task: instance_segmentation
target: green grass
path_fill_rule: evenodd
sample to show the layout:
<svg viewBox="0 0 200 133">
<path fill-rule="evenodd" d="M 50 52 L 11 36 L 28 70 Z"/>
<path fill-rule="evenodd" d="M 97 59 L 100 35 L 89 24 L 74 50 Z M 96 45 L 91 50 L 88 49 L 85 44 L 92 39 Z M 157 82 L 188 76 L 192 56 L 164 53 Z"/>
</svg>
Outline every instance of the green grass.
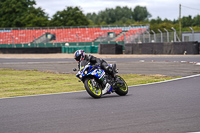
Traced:
<svg viewBox="0 0 200 133">
<path fill-rule="evenodd" d="M 9 97 L 23 96 L 30 95 L 46 94 L 53 93 L 69 92 L 74 91 L 78 91 L 85 90 L 83 86 L 84 86 L 82 82 L 78 82 L 78 78 L 75 77 L 75 74 L 61 74 L 51 73 L 39 72 L 38 70 L 28 71 L 22 71 L 7 69 L 0 69 L 0 98 Z M 132 85 L 144 84 L 149 83 L 162 81 L 172 79 L 175 77 L 169 77 L 156 75 L 152 76 L 144 75 L 136 75 L 130 74 L 128 75 L 121 75 L 125 80 L 129 86 Z"/>
</svg>

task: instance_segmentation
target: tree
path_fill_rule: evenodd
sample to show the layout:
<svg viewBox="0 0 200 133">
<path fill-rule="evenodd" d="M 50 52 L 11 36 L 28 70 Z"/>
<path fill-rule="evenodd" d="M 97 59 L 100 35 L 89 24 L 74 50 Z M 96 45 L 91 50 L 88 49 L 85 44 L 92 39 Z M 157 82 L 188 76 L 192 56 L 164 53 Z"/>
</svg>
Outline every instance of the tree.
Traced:
<svg viewBox="0 0 200 133">
<path fill-rule="evenodd" d="M 43 27 L 48 26 L 49 21 L 48 18 L 49 18 L 47 14 L 39 7 L 39 8 L 30 7 L 28 11 L 27 10 L 27 15 L 25 15 L 24 20 L 23 18 L 22 23 L 24 23 L 26 27 L 35 27 L 33 26 Z"/>
<path fill-rule="evenodd" d="M 103 22 L 109 24 L 121 24 L 123 21 L 123 24 L 127 22 L 129 23 L 134 21 L 133 18 L 133 14 L 132 9 L 127 7 L 128 6 L 122 7 L 118 6 L 115 8 L 106 8 L 105 11 L 100 11 L 98 14 L 94 13 L 93 14 L 89 13 L 86 15 L 88 19 L 89 19 L 95 23 L 96 24 L 101 24 Z"/>
<path fill-rule="evenodd" d="M 145 21 L 145 19 L 147 19 L 151 17 L 151 14 L 148 12 L 146 7 L 138 6 L 137 5 L 134 9 L 134 13 L 133 16 L 135 21 Z"/>
<path fill-rule="evenodd" d="M 101 11 L 97 14 L 93 13 L 94 14 L 89 13 L 86 15 L 88 19 L 89 19 L 95 23 L 96 24 L 98 24 L 104 22 L 108 24 L 131 24 L 135 22 L 136 21 L 144 21 L 151 17 L 151 14 L 148 12 L 146 7 L 137 6 L 133 11 L 132 8 L 128 8 L 127 6 L 123 7 L 118 6 L 115 8 L 106 8 L 106 10 L 105 11 Z"/>
<path fill-rule="evenodd" d="M 85 15 L 83 14 L 79 7 L 65 7 L 67 8 L 62 11 L 57 11 L 53 16 L 50 22 L 50 25 L 53 26 L 76 26 L 85 25 L 89 25 L 89 22 Z"/>
<path fill-rule="evenodd" d="M 35 9 L 34 5 L 36 5 L 36 4 L 35 0 L 1 0 L 0 3 L 0 27 L 16 27 L 35 26 L 46 26 L 48 19 L 48 15 L 40 8 Z"/>
<path fill-rule="evenodd" d="M 194 17 L 193 20 L 193 25 L 196 26 L 200 26 L 200 15 L 198 15 Z"/>
<path fill-rule="evenodd" d="M 150 29 L 156 32 L 157 33 L 159 33 L 158 29 L 159 29 L 163 32 L 165 32 L 164 29 L 168 29 L 166 30 L 171 31 L 171 27 L 175 27 L 175 25 L 173 25 L 173 22 L 168 20 L 169 19 L 164 19 L 164 21 L 161 21 L 163 20 L 159 17 L 156 18 L 158 19 L 152 19 L 150 22 Z"/>
<path fill-rule="evenodd" d="M 182 22 L 182 26 L 185 27 L 193 26 L 192 25 L 192 16 L 190 15 L 187 17 L 183 17 L 181 21 Z"/>
<path fill-rule="evenodd" d="M 98 23 L 98 18 L 96 17 L 98 17 L 96 13 L 88 13 L 86 16 L 88 19 L 94 23 L 94 25 Z"/>
</svg>

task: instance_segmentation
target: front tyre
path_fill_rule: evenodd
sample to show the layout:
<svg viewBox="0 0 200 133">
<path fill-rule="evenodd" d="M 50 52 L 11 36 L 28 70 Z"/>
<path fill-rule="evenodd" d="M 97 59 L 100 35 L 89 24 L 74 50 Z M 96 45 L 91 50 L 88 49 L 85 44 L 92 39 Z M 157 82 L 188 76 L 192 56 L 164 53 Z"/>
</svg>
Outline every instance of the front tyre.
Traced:
<svg viewBox="0 0 200 133">
<path fill-rule="evenodd" d="M 115 92 L 119 95 L 121 96 L 125 96 L 128 92 L 128 87 L 124 79 L 121 77 L 117 75 L 117 77 L 116 81 L 117 87 Z"/>
<path fill-rule="evenodd" d="M 102 95 L 102 89 L 101 85 L 99 85 L 98 81 L 97 83 L 95 79 L 92 79 L 88 78 L 84 81 L 84 85 L 86 90 L 91 97 L 96 98 L 100 98 Z"/>
</svg>

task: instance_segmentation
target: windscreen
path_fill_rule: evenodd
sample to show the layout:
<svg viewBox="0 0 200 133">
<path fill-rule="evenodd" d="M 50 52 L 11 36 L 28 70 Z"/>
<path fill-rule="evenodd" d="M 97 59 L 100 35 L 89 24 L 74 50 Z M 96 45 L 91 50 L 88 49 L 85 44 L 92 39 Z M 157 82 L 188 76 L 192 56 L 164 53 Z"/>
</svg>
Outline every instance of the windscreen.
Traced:
<svg viewBox="0 0 200 133">
<path fill-rule="evenodd" d="M 84 60 L 83 59 L 80 63 L 80 71 L 82 67 L 83 69 L 88 63 L 88 61 Z"/>
</svg>

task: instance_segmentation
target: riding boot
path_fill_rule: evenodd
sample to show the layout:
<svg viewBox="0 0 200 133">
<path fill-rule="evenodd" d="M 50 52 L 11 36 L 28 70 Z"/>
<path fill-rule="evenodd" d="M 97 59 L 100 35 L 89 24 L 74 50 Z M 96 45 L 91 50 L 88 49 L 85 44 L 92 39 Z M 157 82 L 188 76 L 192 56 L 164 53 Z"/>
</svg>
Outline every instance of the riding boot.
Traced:
<svg viewBox="0 0 200 133">
<path fill-rule="evenodd" d="M 106 85 L 104 89 L 103 88 L 102 93 L 103 95 L 107 93 L 110 89 L 111 85 L 108 83 L 106 83 Z"/>
<path fill-rule="evenodd" d="M 111 84 L 110 86 L 110 81 L 108 80 L 108 76 L 106 75 L 105 74 L 103 82 L 101 83 L 103 83 L 103 87 L 104 87 L 102 90 L 102 94 L 104 95 L 105 94 L 109 91 Z"/>
</svg>

